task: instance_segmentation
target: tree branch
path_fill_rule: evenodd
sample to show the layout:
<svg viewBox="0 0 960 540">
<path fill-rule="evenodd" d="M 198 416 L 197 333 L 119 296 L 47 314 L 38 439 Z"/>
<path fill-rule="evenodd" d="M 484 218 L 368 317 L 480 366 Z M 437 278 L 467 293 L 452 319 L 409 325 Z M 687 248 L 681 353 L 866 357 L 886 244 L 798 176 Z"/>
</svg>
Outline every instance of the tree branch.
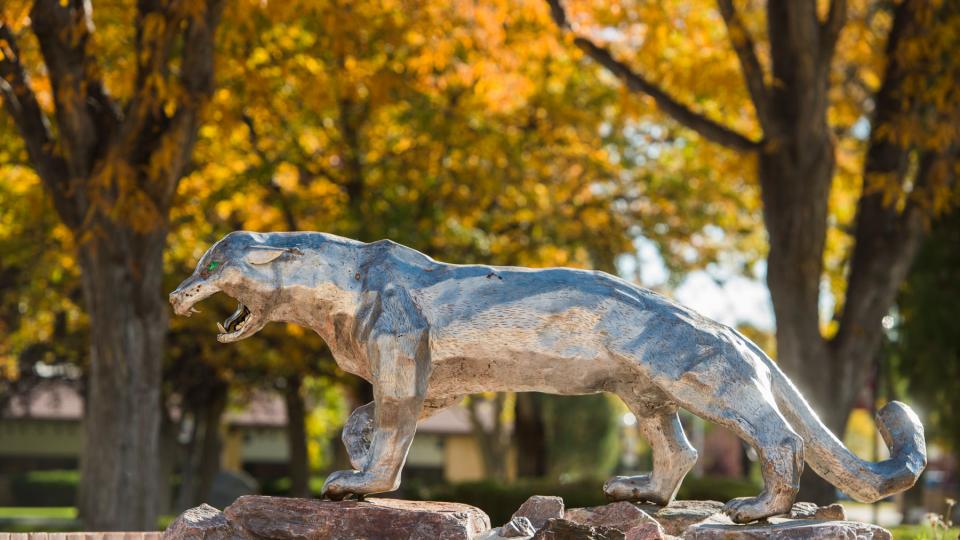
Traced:
<svg viewBox="0 0 960 540">
<path fill-rule="evenodd" d="M 172 172 L 174 177 L 168 186 L 168 190 L 165 194 L 165 202 L 169 204 L 175 193 L 177 184 L 192 153 L 202 108 L 207 103 L 214 89 L 214 69 L 213 64 L 215 37 L 224 6 L 225 0 L 206 0 L 204 9 L 201 13 L 190 18 L 183 37 L 183 56 L 181 64 L 180 83 L 185 93 L 174 123 L 174 128 L 180 130 L 180 138 L 184 140 L 180 148 L 180 154 Z"/>
<path fill-rule="evenodd" d="M 279 203 L 287 227 L 289 231 L 295 231 L 299 230 L 299 222 L 293 210 L 292 204 L 284 192 L 280 185 L 275 182 L 274 176 L 277 166 L 277 161 L 270 158 L 260 147 L 260 139 L 253 120 L 248 114 L 242 113 L 241 118 L 248 130 L 249 143 L 254 152 L 260 159 L 269 173 L 262 178 L 262 182 L 265 188 L 272 193 Z"/>
<path fill-rule="evenodd" d="M 718 7 L 726 25 L 729 37 L 739 61 L 745 81 L 756 111 L 759 122 L 765 131 L 769 131 L 771 127 L 770 102 L 767 88 L 764 81 L 764 73 L 757 56 L 753 39 L 736 10 L 732 0 L 718 0 Z"/>
<path fill-rule="evenodd" d="M 138 0 L 136 51 L 138 60 L 134 97 L 129 104 L 117 143 L 119 154 L 133 164 L 151 166 L 141 186 L 163 211 L 171 205 L 178 184 L 187 167 L 193 150 L 202 107 L 210 97 L 213 87 L 213 53 L 215 32 L 222 12 L 223 0 L 199 0 L 200 8 L 183 0 Z M 171 57 L 178 48 L 181 52 L 178 74 L 171 69 Z M 169 102 L 175 105 L 171 111 L 167 107 Z"/>
<path fill-rule="evenodd" d="M 86 9 L 91 5 L 83 0 L 36 0 L 31 11 L 32 28 L 38 39 L 52 85 L 61 145 L 71 177 L 81 178 L 89 175 L 97 158 L 105 152 L 108 140 L 119 121 L 119 114 L 114 104 L 107 95 L 93 62 L 86 49 L 93 30 L 92 14 Z"/>
<path fill-rule="evenodd" d="M 14 34 L 6 24 L 0 22 L 0 91 L 4 98 L 4 105 L 16 124 L 23 138 L 29 155 L 34 164 L 38 165 L 50 156 L 49 148 L 52 138 L 47 119 L 39 105 L 34 92 L 30 87 L 26 73 L 20 59 L 20 53 Z"/>
<path fill-rule="evenodd" d="M 71 224 L 76 223 L 77 215 L 69 203 L 66 193 L 68 189 L 68 176 L 65 161 L 53 152 L 54 143 L 47 118 L 42 110 L 30 85 L 28 77 L 22 64 L 16 38 L 8 25 L 0 22 L 0 93 L 3 97 L 4 107 L 12 117 L 24 142 L 31 163 L 47 189 L 51 192 L 55 205 L 66 223 Z"/>
<path fill-rule="evenodd" d="M 846 0 L 831 0 L 827 17 L 821 24 L 820 47 L 821 58 L 828 61 L 833 55 L 839 35 L 846 21 L 847 9 L 847 4 Z"/>
<path fill-rule="evenodd" d="M 633 91 L 645 94 L 651 97 L 659 108 L 681 124 L 695 131 L 708 140 L 735 150 L 744 151 L 756 151 L 761 147 L 760 143 L 703 115 L 692 110 L 672 97 L 659 87 L 634 71 L 624 63 L 614 58 L 608 50 L 599 46 L 586 38 L 574 35 L 574 44 L 590 57 L 619 78 Z M 559 28 L 565 32 L 573 32 L 567 20 L 566 14 L 560 0 L 546 0 L 550 7 L 551 15 Z"/>
</svg>

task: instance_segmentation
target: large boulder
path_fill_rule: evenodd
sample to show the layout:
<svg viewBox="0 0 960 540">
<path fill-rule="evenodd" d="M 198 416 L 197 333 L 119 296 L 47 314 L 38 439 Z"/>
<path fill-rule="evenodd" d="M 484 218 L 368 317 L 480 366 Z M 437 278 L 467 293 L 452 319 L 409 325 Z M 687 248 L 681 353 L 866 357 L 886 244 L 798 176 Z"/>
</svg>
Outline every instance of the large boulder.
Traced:
<svg viewBox="0 0 960 540">
<path fill-rule="evenodd" d="M 480 510 L 472 506 L 455 503 L 408 501 L 388 499 L 368 499 L 364 501 L 326 501 L 260 496 L 242 496 L 222 513 L 206 505 L 184 512 L 164 533 L 163 540 L 256 540 L 260 539 L 283 540 L 327 540 L 373 538 L 386 540 L 395 539 L 436 538 L 468 540 L 490 529 L 489 518 Z"/>
</svg>

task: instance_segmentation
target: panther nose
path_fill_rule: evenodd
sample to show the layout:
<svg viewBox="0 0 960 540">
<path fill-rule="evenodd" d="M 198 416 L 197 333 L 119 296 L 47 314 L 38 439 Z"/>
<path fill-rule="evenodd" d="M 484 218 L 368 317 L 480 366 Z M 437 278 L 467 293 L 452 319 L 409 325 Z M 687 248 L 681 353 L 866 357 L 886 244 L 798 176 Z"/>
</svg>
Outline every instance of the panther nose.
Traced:
<svg viewBox="0 0 960 540">
<path fill-rule="evenodd" d="M 193 285 L 193 281 L 189 278 L 173 291 L 169 295 L 169 301 L 174 310 L 177 315 L 188 316 L 193 312 L 197 312 L 192 307 L 192 302 L 189 301 L 194 295 L 190 289 Z"/>
<path fill-rule="evenodd" d="M 173 308 L 175 313 L 182 316 L 189 314 L 189 310 L 184 309 L 183 305 L 183 301 L 181 296 L 181 292 L 179 289 L 169 294 L 169 301 Z"/>
</svg>

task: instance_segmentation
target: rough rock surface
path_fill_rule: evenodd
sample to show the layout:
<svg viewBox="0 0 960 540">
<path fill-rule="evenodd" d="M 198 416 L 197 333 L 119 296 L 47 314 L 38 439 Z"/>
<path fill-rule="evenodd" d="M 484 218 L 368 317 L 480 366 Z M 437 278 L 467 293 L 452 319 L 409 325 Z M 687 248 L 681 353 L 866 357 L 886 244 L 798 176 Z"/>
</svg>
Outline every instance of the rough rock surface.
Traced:
<svg viewBox="0 0 960 540">
<path fill-rule="evenodd" d="M 768 522 L 740 525 L 733 524 L 723 512 L 723 504 L 713 501 L 676 501 L 665 507 L 623 502 L 594 507 L 564 510 L 561 498 L 536 496 L 526 501 L 505 526 L 491 530 L 488 517 L 478 509 L 464 504 L 377 499 L 338 502 L 259 496 L 243 496 L 222 513 L 208 504 L 183 512 L 163 533 L 163 540 L 267 540 L 383 539 L 566 540 L 659 540 L 680 538 L 690 540 L 746 540 L 854 538 L 858 540 L 891 540 L 890 532 L 878 526 L 845 520 L 842 505 L 819 507 L 811 503 L 796 503 L 788 516 L 770 518 Z"/>
<path fill-rule="evenodd" d="M 293 540 L 380 539 L 444 538 L 467 540 L 490 528 L 489 518 L 477 508 L 465 504 L 377 499 L 338 502 L 261 496 L 245 496 L 238 499 L 222 513 L 206 505 L 186 511 L 164 532 L 163 540 L 226 540 L 289 539 Z"/>
<path fill-rule="evenodd" d="M 663 528 L 655 522 L 649 522 L 634 527 L 625 532 L 625 540 L 655 540 L 676 539 L 677 537 L 664 534 Z"/>
<path fill-rule="evenodd" d="M 564 515 L 564 519 L 589 526 L 601 526 L 613 528 L 625 533 L 646 524 L 651 525 L 662 535 L 664 530 L 660 524 L 635 504 L 628 502 L 615 502 L 608 505 L 593 507 L 568 509 Z"/>
<path fill-rule="evenodd" d="M 659 523 L 667 534 L 679 536 L 691 525 L 707 521 L 716 524 L 734 524 L 723 512 L 724 504 L 716 501 L 673 501 L 666 507 L 650 504 L 641 504 L 636 506 Z"/>
<path fill-rule="evenodd" d="M 564 502 L 561 497 L 551 496 L 534 495 L 526 500 L 512 516 L 512 518 L 525 517 L 529 520 L 535 530 L 543 527 L 549 519 L 564 517 Z"/>
<path fill-rule="evenodd" d="M 842 505 L 836 503 L 826 506 L 819 506 L 814 503 L 806 502 L 798 502 L 794 504 L 788 517 L 792 519 L 807 519 L 830 520 L 845 521 L 846 517 L 845 511 Z"/>
<path fill-rule="evenodd" d="M 743 540 L 808 539 L 821 540 L 838 539 L 877 540 L 888 540 L 892 538 L 891 533 L 879 526 L 849 521 L 785 520 L 775 523 L 744 525 L 731 525 L 703 524 L 691 526 L 681 537 L 685 540 Z"/>
<path fill-rule="evenodd" d="M 601 526 L 590 526 L 559 518 L 547 520 L 545 526 L 538 530 L 532 540 L 625 540 L 625 534 L 618 530 Z"/>
<path fill-rule="evenodd" d="M 527 538 L 531 537 L 536 533 L 536 529 L 527 517 L 517 516 L 512 518 L 509 522 L 500 528 L 499 532 L 499 536 L 505 538 Z"/>
<path fill-rule="evenodd" d="M 204 504 L 186 511 L 170 524 L 163 534 L 163 540 L 227 540 L 246 538 L 243 534 L 232 527 L 223 513 L 210 505 Z"/>
</svg>

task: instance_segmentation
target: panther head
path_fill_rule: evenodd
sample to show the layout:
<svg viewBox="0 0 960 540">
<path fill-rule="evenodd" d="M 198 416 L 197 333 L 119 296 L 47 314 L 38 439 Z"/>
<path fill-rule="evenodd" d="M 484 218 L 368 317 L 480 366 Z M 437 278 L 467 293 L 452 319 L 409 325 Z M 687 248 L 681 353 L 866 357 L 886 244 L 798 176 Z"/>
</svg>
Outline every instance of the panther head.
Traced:
<svg viewBox="0 0 960 540">
<path fill-rule="evenodd" d="M 177 315 L 189 316 L 196 311 L 194 305 L 220 291 L 240 302 L 237 310 L 218 325 L 219 333 L 216 339 L 223 343 L 234 342 L 248 337 L 259 331 L 270 321 L 280 302 L 282 266 L 303 255 L 299 247 L 291 243 L 291 236 L 282 234 L 265 234 L 243 231 L 236 231 L 229 234 L 212 246 L 200 259 L 193 274 L 181 283 L 168 297 Z"/>
</svg>

